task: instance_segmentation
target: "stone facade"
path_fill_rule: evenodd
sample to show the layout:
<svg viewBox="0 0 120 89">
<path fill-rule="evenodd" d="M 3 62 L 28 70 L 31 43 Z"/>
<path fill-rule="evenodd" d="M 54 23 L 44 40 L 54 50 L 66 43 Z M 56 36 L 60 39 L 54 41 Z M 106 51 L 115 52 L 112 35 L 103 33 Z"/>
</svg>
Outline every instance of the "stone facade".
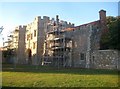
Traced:
<svg viewBox="0 0 120 89">
<path fill-rule="evenodd" d="M 56 16 L 56 18 L 57 20 L 56 20 L 55 21 L 53 17 L 50 21 L 50 18 L 46 16 L 42 16 L 44 17 L 42 19 L 39 15 L 38 17 L 36 17 L 34 21 L 31 23 L 27 25 L 26 30 L 26 42 L 25 40 L 26 44 L 26 60 L 28 64 L 30 58 L 31 60 L 31 64 L 35 65 L 39 65 L 37 64 L 41 65 L 42 63 L 43 56 L 44 50 L 44 44 L 46 36 L 46 33 L 53 30 L 54 29 L 54 25 L 58 24 L 57 23 L 57 21 L 58 19 L 59 22 L 58 16 Z M 70 23 L 69 24 L 65 21 L 60 21 L 61 26 L 62 25 L 65 25 L 61 27 L 60 25 L 60 27 L 63 29 L 67 27 L 71 27 L 75 25 Z M 30 49 L 31 53 L 29 54 L 28 52 Z M 31 54 L 31 59 L 30 57 Z"/>
<path fill-rule="evenodd" d="M 106 18 L 106 11 L 103 10 L 99 11 L 99 20 L 95 21 L 85 24 L 77 26 L 74 26 L 74 24 L 68 23 L 65 21 L 59 20 L 58 15 L 56 17 L 56 21 L 54 18 L 50 19 L 49 17 L 45 16 L 44 15 L 42 19 L 41 16 L 36 17 L 33 22 L 30 22 L 32 23 L 25 25 L 27 26 L 16 28 L 20 30 L 14 36 L 17 34 L 17 38 L 16 40 L 18 44 L 18 46 L 17 45 L 14 47 L 18 47 L 18 54 L 19 60 L 18 62 L 22 64 L 23 62 L 28 64 L 39 65 L 46 65 L 46 63 L 51 64 L 57 66 L 70 67 L 89 68 L 109 69 L 120 69 L 118 65 L 119 65 L 120 61 L 119 63 L 118 51 L 110 50 L 99 50 L 100 48 L 100 43 L 101 35 L 103 35 L 108 31 L 107 27 Z M 26 56 L 22 56 L 25 55 L 26 53 Z"/>
<path fill-rule="evenodd" d="M 71 51 L 72 59 L 72 66 L 77 67 L 85 68 L 89 68 L 90 64 L 90 61 L 89 63 L 91 52 L 94 50 L 98 50 L 100 47 L 99 43 L 100 39 L 100 33 L 101 29 L 100 26 L 100 22 L 99 20 L 91 23 L 90 23 L 78 26 L 70 30 L 66 29 L 67 30 L 66 32 L 66 36 L 71 38 L 72 40 L 72 53 Z"/>
<path fill-rule="evenodd" d="M 120 63 L 120 61 L 119 63 L 120 58 L 119 54 L 120 52 L 116 50 L 95 50 L 91 55 L 91 61 L 90 59 L 91 68 L 102 69 L 119 69 L 120 71 L 120 66 L 119 68 Z"/>
<path fill-rule="evenodd" d="M 90 68 L 91 63 L 90 65 L 91 53 L 95 50 L 99 50 L 100 48 L 100 38 L 103 33 L 107 31 L 102 31 L 105 30 L 106 30 L 107 26 L 106 28 L 106 12 L 103 10 L 102 10 L 98 13 L 100 13 L 99 16 L 100 16 L 100 20 L 99 20 L 85 24 L 75 27 L 73 30 L 67 30 L 67 32 L 72 38 L 72 44 L 73 42 L 72 49 L 72 66 L 75 67 L 86 68 Z"/>
<path fill-rule="evenodd" d="M 10 35 L 11 40 L 10 41 L 8 44 L 9 45 L 9 49 L 13 49 L 14 51 L 14 57 L 8 59 L 12 61 L 10 62 L 15 62 L 21 64 L 25 64 L 25 38 L 26 26 L 21 26 L 21 25 L 17 27 L 16 27 L 14 31 L 13 30 L 12 35 Z"/>
<path fill-rule="evenodd" d="M 54 30 L 56 31 L 52 31 L 47 34 L 47 38 L 45 43 L 45 47 L 44 56 L 48 58 L 45 58 L 43 62 L 45 63 L 46 61 L 49 62 L 47 61 L 51 62 L 51 65 L 56 66 L 63 66 L 63 67 L 67 66 L 71 66 L 71 54 L 72 42 L 71 38 L 66 36 L 66 31 Z"/>
<path fill-rule="evenodd" d="M 89 23 L 74 27 L 70 27 L 70 28 L 68 27 L 64 29 L 64 37 L 70 38 L 71 40 L 71 44 L 70 49 L 72 50 L 68 52 L 69 56 L 65 58 L 66 62 L 66 66 L 71 67 L 88 68 L 97 68 L 114 69 L 118 69 L 118 63 L 117 65 L 118 60 L 117 53 L 113 54 L 114 55 L 109 55 L 110 58 L 112 58 L 112 60 L 109 59 L 104 56 L 105 57 L 101 57 L 104 59 L 100 59 L 101 54 L 100 56 L 99 52 L 100 52 L 105 55 L 107 56 L 108 54 L 112 54 L 112 51 L 103 50 L 105 51 L 98 50 L 100 49 L 100 41 L 101 35 L 102 35 L 107 32 L 108 28 L 107 30 L 106 19 L 106 11 L 102 10 L 99 13 L 100 19 L 96 21 L 95 21 Z M 111 60 L 112 62 L 113 60 L 113 64 L 107 64 L 106 62 L 105 66 L 103 66 L 104 64 L 102 62 L 103 60 L 108 62 L 108 63 L 112 63 Z M 51 36 L 49 37 L 46 38 L 48 39 L 54 39 L 57 37 Z M 93 62 L 94 58 L 93 60 L 93 55 L 98 55 L 94 57 L 96 58 L 95 62 Z M 47 43 L 48 41 L 46 40 L 47 45 L 50 46 L 51 44 L 52 43 Z M 59 49 L 59 55 L 61 54 L 60 51 L 61 52 Z M 99 64 L 102 67 L 98 67 Z M 94 51 L 96 51 L 97 49 L 98 53 Z M 63 53 L 66 53 L 66 51 L 64 52 L 63 50 Z M 59 39 L 62 37 L 58 37 Z M 66 44 L 68 43 L 62 42 Z M 62 36 L 59 34 L 58 34 L 58 35 Z M 106 67 L 105 67 L 106 65 L 108 66 Z M 60 27 L 59 29 L 61 29 Z M 55 43 L 54 44 L 55 46 Z"/>
<path fill-rule="evenodd" d="M 70 40 L 67 36 L 66 38 L 66 31 L 62 29 L 65 29 L 69 27 L 70 29 L 70 27 L 74 27 L 74 25 L 70 23 L 68 25 L 66 22 L 62 21 L 59 22 L 59 19 L 57 15 L 56 17 L 56 21 L 54 21 L 54 23 L 53 28 L 46 33 L 46 39 L 44 45 L 44 50 L 43 54 L 44 56 L 42 64 L 43 65 L 50 63 L 52 63 L 49 65 L 55 66 L 59 66 L 57 67 L 61 66 L 65 66 L 63 67 L 68 66 L 70 66 L 69 62 L 70 58 L 68 50 L 69 51 L 70 51 L 69 46 L 70 46 L 69 44 Z M 53 24 L 51 23 L 50 23 L 51 25 Z"/>
<path fill-rule="evenodd" d="M 18 56 L 18 63 L 21 64 L 25 64 L 25 38 L 26 26 L 19 26 L 19 32 L 18 45 L 18 54 L 20 54 L 16 56 Z"/>
<path fill-rule="evenodd" d="M 62 29 L 58 24 L 58 28 L 59 30 L 61 29 L 65 31 L 64 36 L 71 39 L 71 41 L 72 45 L 70 49 L 72 50 L 67 54 L 71 55 L 65 60 L 68 60 L 66 64 L 67 64 L 67 66 L 79 67 L 84 68 L 89 68 L 90 66 L 90 56 L 92 51 L 94 50 L 98 50 L 100 47 L 100 45 L 99 45 L 101 33 L 103 28 L 101 28 L 101 24 L 105 24 L 106 23 L 101 23 L 101 18 L 102 18 L 107 15 L 106 14 L 104 11 L 101 11 L 100 14 L 100 20 L 96 21 L 86 24 L 84 24 L 79 26 L 73 27 L 67 27 L 64 29 Z M 47 37 L 47 39 L 49 38 L 53 39 L 51 38 L 55 39 L 56 37 L 52 36 L 53 37 Z M 50 43 L 46 44 L 49 45 L 50 45 Z M 60 37 L 58 37 L 58 38 L 62 38 Z M 59 25 L 59 20 L 58 23 Z M 58 35 L 60 35 L 59 33 Z M 63 53 L 65 53 L 64 51 Z"/>
</svg>

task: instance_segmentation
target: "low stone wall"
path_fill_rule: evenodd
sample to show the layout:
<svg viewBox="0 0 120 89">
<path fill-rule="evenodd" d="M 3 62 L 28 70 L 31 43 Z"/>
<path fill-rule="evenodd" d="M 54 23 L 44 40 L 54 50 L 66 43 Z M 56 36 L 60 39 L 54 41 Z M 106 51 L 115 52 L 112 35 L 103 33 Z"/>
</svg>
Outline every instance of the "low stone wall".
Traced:
<svg viewBox="0 0 120 89">
<path fill-rule="evenodd" d="M 119 68 L 120 62 L 120 58 L 119 54 L 120 52 L 116 50 L 97 50 L 92 53 L 90 63 L 91 61 L 91 68 L 102 69 L 116 69 L 120 70 L 120 66 Z"/>
</svg>

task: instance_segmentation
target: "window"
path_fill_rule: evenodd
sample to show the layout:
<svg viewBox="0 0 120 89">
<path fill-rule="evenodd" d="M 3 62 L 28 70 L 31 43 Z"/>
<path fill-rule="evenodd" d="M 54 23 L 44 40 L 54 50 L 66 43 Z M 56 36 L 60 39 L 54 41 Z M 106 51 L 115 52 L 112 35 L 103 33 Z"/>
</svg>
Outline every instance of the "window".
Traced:
<svg viewBox="0 0 120 89">
<path fill-rule="evenodd" d="M 18 41 L 18 37 L 16 37 L 16 41 Z"/>
<path fill-rule="evenodd" d="M 29 33 L 27 36 L 27 42 L 29 39 Z"/>
<path fill-rule="evenodd" d="M 36 37 L 36 30 L 34 30 L 34 37 Z"/>
<path fill-rule="evenodd" d="M 31 34 L 31 40 L 33 35 L 34 34 Z"/>
<path fill-rule="evenodd" d="M 33 42 L 33 49 L 35 49 L 35 42 Z"/>
<path fill-rule="evenodd" d="M 93 55 L 93 63 L 95 58 Z"/>
<path fill-rule="evenodd" d="M 92 56 L 92 63 L 95 63 L 95 56 Z"/>
<path fill-rule="evenodd" d="M 80 59 L 83 60 L 85 60 L 85 54 L 83 53 L 80 54 Z"/>
</svg>

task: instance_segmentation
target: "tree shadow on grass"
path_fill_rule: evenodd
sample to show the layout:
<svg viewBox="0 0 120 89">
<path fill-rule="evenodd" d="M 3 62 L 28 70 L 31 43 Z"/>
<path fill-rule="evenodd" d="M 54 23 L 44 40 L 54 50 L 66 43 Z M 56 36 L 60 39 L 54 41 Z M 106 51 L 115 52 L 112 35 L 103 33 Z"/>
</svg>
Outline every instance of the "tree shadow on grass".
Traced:
<svg viewBox="0 0 120 89">
<path fill-rule="evenodd" d="M 119 87 L 9 87 L 3 86 L 2 89 L 11 89 L 9 88 L 16 89 L 119 89 Z"/>
<path fill-rule="evenodd" d="M 61 74 L 72 74 L 87 75 L 103 75 L 101 74 L 106 75 L 104 74 L 111 75 L 119 75 L 120 73 L 120 71 L 116 70 L 104 69 L 90 69 L 76 68 L 61 68 L 63 67 L 59 68 L 47 66 L 40 66 L 26 65 L 18 65 L 15 67 L 12 65 L 8 65 L 10 66 L 3 66 L 2 69 L 3 72 L 22 72 L 37 73 L 46 73 Z"/>
<path fill-rule="evenodd" d="M 20 72 L 27 73 L 39 73 L 37 74 L 41 73 L 56 74 L 70 74 L 85 75 L 119 75 L 118 73 L 119 71 L 118 70 L 114 70 L 98 69 L 89 69 L 73 68 L 58 68 L 60 69 L 53 67 L 43 66 L 41 66 L 37 67 L 39 66 L 25 65 L 17 65 L 15 69 L 13 65 L 11 66 L 3 66 L 3 72 L 16 72 L 20 73 L 18 72 L 22 73 Z M 67 89 L 107 89 L 105 88 L 111 89 L 111 88 L 113 89 L 113 87 L 11 87 L 3 86 L 3 89 L 6 88 L 4 89 L 9 88 L 7 89 L 12 88 L 18 89 L 20 88 L 25 89 L 23 88 L 28 89 L 43 89 L 41 88 L 49 89 L 53 89 L 51 88 L 56 89 L 60 89 L 58 88 L 64 89 L 62 88 Z M 118 87 L 114 87 L 114 89 L 118 89 Z"/>
</svg>

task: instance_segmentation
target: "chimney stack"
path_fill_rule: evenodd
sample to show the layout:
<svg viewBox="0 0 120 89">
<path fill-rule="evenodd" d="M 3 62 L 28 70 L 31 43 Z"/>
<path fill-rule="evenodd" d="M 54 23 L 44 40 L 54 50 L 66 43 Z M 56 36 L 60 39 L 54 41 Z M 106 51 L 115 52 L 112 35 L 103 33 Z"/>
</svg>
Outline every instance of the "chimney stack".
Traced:
<svg viewBox="0 0 120 89">
<path fill-rule="evenodd" d="M 59 23 L 59 17 L 60 16 L 56 15 L 56 20 L 58 26 Z"/>
<path fill-rule="evenodd" d="M 99 12 L 100 20 L 102 24 L 106 24 L 106 11 L 104 10 L 100 10 Z"/>
<path fill-rule="evenodd" d="M 107 24 L 106 17 L 106 11 L 105 10 L 101 10 L 99 11 L 100 21 L 102 34 L 104 34 L 108 32 Z"/>
</svg>

